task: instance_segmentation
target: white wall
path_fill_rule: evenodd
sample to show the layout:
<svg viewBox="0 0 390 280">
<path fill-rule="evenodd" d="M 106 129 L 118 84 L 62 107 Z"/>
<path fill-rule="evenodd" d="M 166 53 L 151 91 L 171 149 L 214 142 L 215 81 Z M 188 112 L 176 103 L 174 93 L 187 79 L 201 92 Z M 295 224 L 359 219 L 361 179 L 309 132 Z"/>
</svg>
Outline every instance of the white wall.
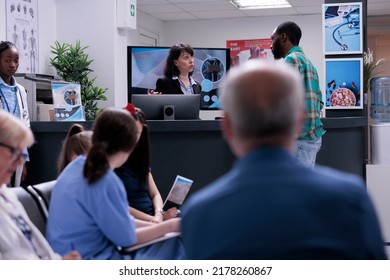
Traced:
<svg viewBox="0 0 390 280">
<path fill-rule="evenodd" d="M 5 0 L 0 0 L 0 27 L 1 25 L 0 32 L 0 41 L 2 41 L 6 40 L 6 18 L 5 13 L 6 15 L 5 6 Z"/>
<path fill-rule="evenodd" d="M 158 45 L 161 45 L 161 34 L 163 34 L 164 29 L 164 25 L 162 21 L 139 11 L 138 13 L 137 24 L 137 36 L 139 32 L 140 33 L 153 37 L 157 37 L 158 41 Z M 139 42 L 138 38 L 129 38 L 128 45 L 137 45 L 140 43 Z"/>
<path fill-rule="evenodd" d="M 303 34 L 300 45 L 303 49 L 306 55 L 311 59 L 319 74 L 320 80 L 323 80 L 323 63 L 324 59 L 322 41 L 321 14 L 316 15 L 298 16 L 279 16 L 255 18 L 215 20 L 169 22 L 164 23 L 164 31 L 162 35 L 162 41 L 161 45 L 169 46 L 179 41 L 187 42 L 194 47 L 226 47 L 226 40 L 245 39 L 269 38 L 276 26 L 285 21 L 295 21 L 301 28 Z"/>
<path fill-rule="evenodd" d="M 39 65 L 40 73 L 53 74 L 55 70 L 49 66 L 50 46 L 56 40 L 74 44 L 77 39 L 81 41 L 82 46 L 90 46 L 85 50 L 94 61 L 90 66 L 94 71 L 90 77 L 97 76 L 96 85 L 108 89 L 107 93 L 108 101 L 100 103 L 100 106 L 105 107 L 111 106 L 122 107 L 127 103 L 127 45 L 139 45 L 139 33 L 157 35 L 159 45 L 169 46 L 179 41 L 185 41 L 195 47 L 226 47 L 226 40 L 243 39 L 269 38 L 275 27 L 280 23 L 287 20 L 295 21 L 302 28 L 303 34 L 301 45 L 306 53 L 318 70 L 321 81 L 323 77 L 323 64 L 321 22 L 321 14 L 315 15 L 288 17 L 284 16 L 238 19 L 187 21 L 163 22 L 141 12 L 137 13 L 137 30 L 117 30 L 116 25 L 116 0 L 82 0 L 47 0 L 38 2 L 39 30 Z M 5 18 L 5 0 L 0 0 L 0 38 L 4 41 L 6 35 Z"/>
<path fill-rule="evenodd" d="M 85 51 L 93 61 L 90 66 L 94 71 L 90 76 L 92 78 L 97 76 L 95 84 L 97 87 L 108 88 L 106 93 L 108 100 L 100 105 L 107 106 L 115 106 L 115 49 L 117 43 L 116 36 L 115 20 L 116 10 L 116 1 L 105 1 L 85 0 L 81 1 L 77 0 L 57 0 L 57 40 L 62 43 L 68 43 L 75 44 L 77 40 L 80 40 L 82 46 L 89 46 Z"/>
<path fill-rule="evenodd" d="M 57 19 L 56 14 L 56 0 L 46 0 L 44 1 L 38 1 L 38 21 L 39 43 L 39 73 L 54 74 L 54 70 L 49 61 L 50 45 L 55 41 L 57 37 L 56 26 Z"/>
<path fill-rule="evenodd" d="M 94 61 L 90 66 L 95 72 L 91 74 L 91 78 L 97 76 L 96 85 L 103 88 L 108 88 L 106 94 L 109 99 L 105 102 L 100 102 L 99 106 L 106 107 L 112 106 L 117 107 L 124 107 L 127 103 L 127 45 L 138 45 L 138 30 L 117 29 L 116 24 L 116 1 L 108 0 L 101 1 L 89 0 L 57 0 L 57 40 L 61 42 L 75 43 L 77 39 L 81 41 L 82 46 L 90 46 L 86 51 Z M 162 22 L 147 15 L 138 15 L 138 28 L 157 33 L 161 33 L 161 28 Z"/>
</svg>

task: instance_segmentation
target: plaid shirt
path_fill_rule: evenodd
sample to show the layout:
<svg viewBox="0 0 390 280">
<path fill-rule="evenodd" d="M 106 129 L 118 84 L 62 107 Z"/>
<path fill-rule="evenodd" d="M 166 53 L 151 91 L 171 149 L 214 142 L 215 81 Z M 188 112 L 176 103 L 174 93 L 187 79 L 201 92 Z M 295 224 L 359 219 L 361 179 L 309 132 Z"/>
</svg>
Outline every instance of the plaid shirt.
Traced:
<svg viewBox="0 0 390 280">
<path fill-rule="evenodd" d="M 316 68 L 315 68 L 311 62 L 304 54 L 302 50 L 299 46 L 295 46 L 289 50 L 285 58 L 285 62 L 294 66 L 302 74 L 305 88 L 305 96 L 306 116 L 302 132 L 298 136 L 298 140 L 314 140 L 321 137 L 325 132 L 323 125 L 320 119 L 320 112 L 324 105 L 322 99 L 322 95 L 319 84 L 319 80 Z"/>
</svg>

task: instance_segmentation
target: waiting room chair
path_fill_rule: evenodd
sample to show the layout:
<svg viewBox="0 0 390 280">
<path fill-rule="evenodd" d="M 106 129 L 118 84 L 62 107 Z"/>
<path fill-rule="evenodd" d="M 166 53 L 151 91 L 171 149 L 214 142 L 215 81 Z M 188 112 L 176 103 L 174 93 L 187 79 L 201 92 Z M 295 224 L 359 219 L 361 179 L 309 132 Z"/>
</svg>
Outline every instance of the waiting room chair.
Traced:
<svg viewBox="0 0 390 280">
<path fill-rule="evenodd" d="M 15 188 L 11 188 L 16 194 L 19 200 L 22 204 L 30 219 L 45 237 L 46 227 L 46 218 L 38 206 L 38 205 L 35 199 L 27 190 L 22 187 L 13 187 Z"/>
<path fill-rule="evenodd" d="M 56 182 L 56 180 L 51 180 L 53 181 L 44 182 L 39 184 L 33 185 L 31 187 L 41 198 L 46 207 L 47 210 L 49 207 L 51 196 L 51 192 Z"/>
</svg>

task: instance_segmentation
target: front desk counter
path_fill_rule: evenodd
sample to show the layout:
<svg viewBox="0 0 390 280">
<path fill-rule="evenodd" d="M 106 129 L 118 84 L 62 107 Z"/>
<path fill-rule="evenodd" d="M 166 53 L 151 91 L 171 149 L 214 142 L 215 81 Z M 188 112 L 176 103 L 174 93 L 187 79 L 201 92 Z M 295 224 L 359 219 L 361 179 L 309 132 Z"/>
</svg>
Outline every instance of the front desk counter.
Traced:
<svg viewBox="0 0 390 280">
<path fill-rule="evenodd" d="M 230 169 L 235 159 L 229 149 L 227 144 L 222 138 L 221 131 L 218 120 L 193 120 L 191 121 L 148 121 L 151 138 L 152 152 L 152 173 L 164 200 L 177 174 L 195 180 L 190 192 L 195 191 L 219 177 Z M 317 163 L 357 174 L 364 177 L 366 152 L 365 140 L 367 121 L 364 117 L 349 117 L 345 118 L 323 118 L 324 127 L 327 132 L 323 138 L 322 149 L 318 155 Z M 30 148 L 30 160 L 27 179 L 22 185 L 34 184 L 55 179 L 57 175 L 56 167 L 58 155 L 67 132 L 72 123 L 66 122 L 32 122 L 31 127 L 37 142 Z M 92 128 L 92 122 L 83 122 L 84 128 Z"/>
</svg>

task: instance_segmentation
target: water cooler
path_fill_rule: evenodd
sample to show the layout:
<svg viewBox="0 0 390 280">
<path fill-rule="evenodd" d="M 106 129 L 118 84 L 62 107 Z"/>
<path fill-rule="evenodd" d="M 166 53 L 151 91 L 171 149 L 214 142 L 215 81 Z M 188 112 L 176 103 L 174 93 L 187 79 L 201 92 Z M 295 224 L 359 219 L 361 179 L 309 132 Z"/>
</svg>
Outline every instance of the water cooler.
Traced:
<svg viewBox="0 0 390 280">
<path fill-rule="evenodd" d="M 372 95 L 371 97 L 370 116 L 376 123 L 370 126 L 371 140 L 371 144 L 372 164 L 390 164 L 390 77 L 376 77 L 370 80 L 370 86 Z"/>
<path fill-rule="evenodd" d="M 371 163 L 366 166 L 367 189 L 372 199 L 379 217 L 382 229 L 383 236 L 387 245 L 387 251 L 390 257 L 390 77 L 377 77 L 370 80 L 371 95 L 370 117 L 376 122 L 370 126 L 371 150 Z"/>
</svg>

